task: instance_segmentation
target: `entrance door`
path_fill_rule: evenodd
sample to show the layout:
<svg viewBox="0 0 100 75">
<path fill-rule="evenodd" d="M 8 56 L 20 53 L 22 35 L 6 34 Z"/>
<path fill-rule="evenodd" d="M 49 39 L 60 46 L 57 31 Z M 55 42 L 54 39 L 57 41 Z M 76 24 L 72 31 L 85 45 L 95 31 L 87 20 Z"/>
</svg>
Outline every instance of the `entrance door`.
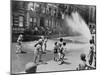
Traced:
<svg viewBox="0 0 100 75">
<path fill-rule="evenodd" d="M 44 27 L 44 21 L 45 23 L 44 18 L 45 17 L 41 17 L 40 20 L 40 26 Z"/>
</svg>

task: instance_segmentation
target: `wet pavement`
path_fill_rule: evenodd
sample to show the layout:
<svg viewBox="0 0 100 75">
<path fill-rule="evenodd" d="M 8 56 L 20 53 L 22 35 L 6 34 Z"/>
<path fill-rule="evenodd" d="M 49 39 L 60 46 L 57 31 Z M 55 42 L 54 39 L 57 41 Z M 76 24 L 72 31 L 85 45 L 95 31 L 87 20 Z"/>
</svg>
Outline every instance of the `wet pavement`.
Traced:
<svg viewBox="0 0 100 75">
<path fill-rule="evenodd" d="M 80 54 L 82 53 L 86 53 L 87 54 L 89 50 L 89 44 L 87 43 L 79 43 L 67 42 L 66 46 L 67 48 L 66 53 L 65 51 L 66 56 L 65 54 L 65 60 L 64 58 L 65 63 L 61 65 L 59 65 L 59 62 L 55 62 L 53 59 L 53 50 L 54 42 L 58 40 L 48 40 L 47 45 L 47 50 L 46 54 L 43 54 L 42 59 L 45 63 L 46 61 L 46 64 L 42 64 L 38 65 L 37 70 L 37 72 L 46 72 L 57 71 L 72 70 L 76 70 L 77 65 L 81 62 L 80 58 Z M 11 65 L 12 73 L 24 73 L 25 67 L 26 64 L 30 62 L 33 62 L 33 54 L 35 41 L 31 41 L 33 42 L 23 42 L 23 50 L 27 52 L 28 53 L 22 54 L 16 54 L 16 43 L 12 43 L 11 52 L 12 55 L 11 56 L 12 61 L 11 59 Z"/>
</svg>

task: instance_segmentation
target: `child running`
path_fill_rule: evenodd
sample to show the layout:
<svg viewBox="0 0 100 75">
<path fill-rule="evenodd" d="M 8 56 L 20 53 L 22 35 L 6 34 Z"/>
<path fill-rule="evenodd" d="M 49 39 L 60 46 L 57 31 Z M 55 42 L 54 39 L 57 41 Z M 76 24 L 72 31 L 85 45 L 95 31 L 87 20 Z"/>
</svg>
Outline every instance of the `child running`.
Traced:
<svg viewBox="0 0 100 75">
<path fill-rule="evenodd" d="M 24 35 L 20 34 L 17 40 L 17 46 L 16 44 L 17 49 L 16 53 L 27 53 L 23 51 L 22 50 L 22 44 L 23 36 Z"/>
</svg>

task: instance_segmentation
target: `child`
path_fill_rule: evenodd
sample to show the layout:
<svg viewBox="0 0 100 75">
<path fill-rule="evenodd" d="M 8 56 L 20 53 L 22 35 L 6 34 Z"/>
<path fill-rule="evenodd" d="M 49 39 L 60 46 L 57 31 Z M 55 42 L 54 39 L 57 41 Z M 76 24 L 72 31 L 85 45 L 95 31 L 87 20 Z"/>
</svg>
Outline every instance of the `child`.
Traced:
<svg viewBox="0 0 100 75">
<path fill-rule="evenodd" d="M 41 61 L 42 52 L 41 47 L 41 43 L 40 42 L 36 44 L 35 44 L 34 48 L 35 46 L 34 55 L 34 63 L 37 63 L 38 58 L 40 63 L 42 60 Z"/>
<path fill-rule="evenodd" d="M 47 38 L 45 38 L 44 40 L 43 38 L 43 43 L 42 47 L 43 51 L 43 54 L 46 54 L 47 42 Z"/>
<path fill-rule="evenodd" d="M 47 45 L 47 38 L 45 38 L 44 41 L 44 53 L 46 51 Z"/>
<path fill-rule="evenodd" d="M 63 44 L 63 38 L 60 38 L 59 43 L 58 41 L 59 46 L 62 46 Z"/>
<path fill-rule="evenodd" d="M 81 65 L 80 63 L 77 69 L 78 70 L 83 70 L 87 69 L 86 59 L 86 55 L 84 54 L 82 54 L 81 53 L 80 58 L 82 61 Z"/>
<path fill-rule="evenodd" d="M 61 52 L 60 54 L 61 47 L 63 44 L 63 38 L 60 38 L 58 44 L 59 48 L 58 52 L 59 60 L 60 62 L 60 60 Z"/>
<path fill-rule="evenodd" d="M 94 56 L 95 55 L 93 45 L 91 48 L 90 46 L 90 51 L 88 57 L 89 57 L 89 61 L 90 67 L 92 65 Z"/>
<path fill-rule="evenodd" d="M 57 61 L 58 52 L 59 46 L 58 48 L 58 44 L 59 43 L 55 42 L 54 51 L 54 61 Z"/>
<path fill-rule="evenodd" d="M 24 35 L 20 34 L 17 40 L 17 46 L 16 44 L 17 49 L 16 53 L 27 53 L 23 51 L 22 50 L 22 44 L 23 36 Z"/>
<path fill-rule="evenodd" d="M 78 70 L 84 70 L 91 69 L 95 69 L 95 68 L 88 65 L 87 66 L 86 59 L 86 55 L 85 54 L 81 54 L 80 57 L 82 61 L 82 63 L 77 66 L 79 67 L 75 69 Z"/>
<path fill-rule="evenodd" d="M 21 43 L 17 43 L 16 47 L 17 49 L 16 53 L 22 53 L 22 47 Z"/>
<path fill-rule="evenodd" d="M 66 48 L 65 49 L 66 43 L 67 42 L 63 42 L 63 44 L 60 48 L 60 61 L 61 61 L 60 65 L 62 65 L 64 63 L 64 59 L 65 53 L 64 52 Z"/>
<path fill-rule="evenodd" d="M 44 36 L 41 36 L 41 37 L 38 41 L 39 44 L 40 42 L 41 48 L 42 53 L 44 53 L 43 50 L 43 46 L 44 40 Z"/>
</svg>

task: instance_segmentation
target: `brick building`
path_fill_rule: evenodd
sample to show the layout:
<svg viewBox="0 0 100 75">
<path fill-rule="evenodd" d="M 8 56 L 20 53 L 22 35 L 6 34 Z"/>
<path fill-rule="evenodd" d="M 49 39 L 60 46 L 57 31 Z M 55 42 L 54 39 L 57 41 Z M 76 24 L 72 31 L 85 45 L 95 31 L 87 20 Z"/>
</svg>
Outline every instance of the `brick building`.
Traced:
<svg viewBox="0 0 100 75">
<path fill-rule="evenodd" d="M 73 11 L 76 11 L 80 13 L 83 18 L 86 22 L 87 24 L 94 23 L 95 25 L 95 16 L 96 18 L 95 11 L 95 7 L 93 6 L 94 7 L 82 5 L 63 4 L 47 3 L 40 2 L 36 2 L 20 1 L 12 1 L 12 16 L 11 14 L 12 18 L 12 33 L 16 34 L 25 33 L 25 31 L 27 31 L 33 35 L 33 34 L 36 35 L 43 35 L 56 34 L 63 33 L 63 30 L 60 28 L 63 26 L 63 22 L 64 16 L 65 14 L 69 14 Z"/>
</svg>

